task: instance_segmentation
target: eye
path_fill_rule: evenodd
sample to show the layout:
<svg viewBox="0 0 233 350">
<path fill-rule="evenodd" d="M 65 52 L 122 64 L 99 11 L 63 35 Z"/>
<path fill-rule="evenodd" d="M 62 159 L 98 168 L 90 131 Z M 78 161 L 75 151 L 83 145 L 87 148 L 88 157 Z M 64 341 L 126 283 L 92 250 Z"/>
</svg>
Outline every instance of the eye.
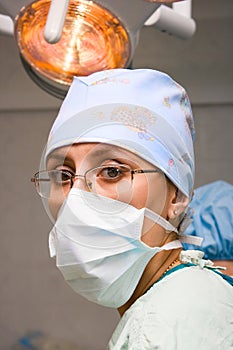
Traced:
<svg viewBox="0 0 233 350">
<path fill-rule="evenodd" d="M 120 176 L 121 175 L 121 171 L 120 168 L 119 168 L 115 166 L 116 167 L 108 167 L 102 170 L 101 175 L 107 178 L 115 178 Z"/>
<path fill-rule="evenodd" d="M 127 166 L 123 165 L 110 165 L 108 166 L 103 166 L 99 171 L 97 174 L 97 177 L 102 177 L 103 179 L 110 180 L 114 180 L 122 178 L 125 175 L 130 173 L 130 169 Z"/>
<path fill-rule="evenodd" d="M 72 173 L 67 170 L 53 170 L 49 171 L 49 177 L 52 182 L 57 183 L 63 184 L 70 181 L 73 175 Z"/>
</svg>

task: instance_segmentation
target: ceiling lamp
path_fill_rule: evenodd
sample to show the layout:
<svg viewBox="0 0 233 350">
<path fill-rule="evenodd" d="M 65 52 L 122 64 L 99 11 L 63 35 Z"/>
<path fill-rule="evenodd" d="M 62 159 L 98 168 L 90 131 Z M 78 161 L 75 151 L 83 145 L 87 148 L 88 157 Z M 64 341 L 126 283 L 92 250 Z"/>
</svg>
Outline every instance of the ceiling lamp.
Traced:
<svg viewBox="0 0 233 350">
<path fill-rule="evenodd" d="M 118 18 L 113 15 L 110 11 L 99 5 L 91 1 L 79 0 L 80 1 L 71 0 L 64 21 L 61 38 L 57 43 L 51 44 L 46 41 L 44 37 L 44 31 L 51 2 L 50 0 L 38 0 L 22 8 L 16 18 L 15 25 L 15 34 L 21 57 L 24 67 L 32 79 L 45 90 L 57 97 L 64 97 L 72 80 L 74 75 L 88 75 L 97 71 L 114 68 L 120 68 L 128 66 L 131 55 L 131 50 L 129 37 L 126 30 Z"/>
<path fill-rule="evenodd" d="M 0 16 L 0 32 L 12 36 L 14 31 L 22 62 L 26 71 L 34 82 L 49 93 L 60 98 L 64 97 L 75 75 L 84 76 L 100 70 L 130 67 L 139 38 L 140 31 L 144 25 L 151 25 L 160 30 L 184 39 L 190 38 L 195 32 L 195 22 L 191 17 L 191 0 L 184 0 L 173 3 L 172 7 L 165 6 L 160 4 L 163 0 L 74 0 L 39 0 L 31 2 L 31 0 L 20 0 L 14 1 L 0 0 L 0 7 L 3 12 Z"/>
</svg>

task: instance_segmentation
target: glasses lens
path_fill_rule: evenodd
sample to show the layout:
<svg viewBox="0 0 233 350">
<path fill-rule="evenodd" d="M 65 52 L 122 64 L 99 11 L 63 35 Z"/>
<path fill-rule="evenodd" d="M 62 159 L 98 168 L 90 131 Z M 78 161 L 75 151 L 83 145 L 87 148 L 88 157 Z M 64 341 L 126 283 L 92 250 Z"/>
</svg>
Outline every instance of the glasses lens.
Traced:
<svg viewBox="0 0 233 350">
<path fill-rule="evenodd" d="M 87 185 L 91 191 L 97 194 L 112 198 L 119 200 L 124 201 L 124 202 L 130 200 L 131 191 L 132 183 L 131 168 L 126 165 L 110 164 L 103 166 L 99 167 L 89 170 L 86 174 L 86 179 Z"/>
<path fill-rule="evenodd" d="M 50 171 L 46 171 L 38 172 L 35 176 L 35 182 L 36 188 L 38 192 L 42 197 L 47 198 L 58 198 L 63 197 L 66 195 L 70 188 L 70 184 L 72 175 L 67 171 L 56 170 L 52 170 Z"/>
</svg>

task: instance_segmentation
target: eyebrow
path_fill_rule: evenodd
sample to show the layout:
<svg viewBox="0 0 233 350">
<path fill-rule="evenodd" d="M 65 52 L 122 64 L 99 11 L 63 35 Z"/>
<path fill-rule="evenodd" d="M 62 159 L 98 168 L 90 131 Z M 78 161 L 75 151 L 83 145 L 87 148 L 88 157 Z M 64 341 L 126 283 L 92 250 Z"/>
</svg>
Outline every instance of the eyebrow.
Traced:
<svg viewBox="0 0 233 350">
<path fill-rule="evenodd" d="M 101 155 L 104 153 L 111 153 L 115 156 L 116 155 L 121 155 L 121 154 L 125 155 L 131 152 L 124 149 L 119 146 L 113 144 L 99 143 L 97 147 L 92 151 L 90 152 L 91 156 L 92 154 L 96 156 Z M 133 156 L 133 153 L 132 154 Z"/>
<path fill-rule="evenodd" d="M 61 156 L 63 155 L 61 155 L 52 153 L 53 154 L 51 154 L 48 156 L 48 160 L 52 158 L 55 159 L 60 160 L 65 158 Z"/>
<path fill-rule="evenodd" d="M 98 159 L 102 161 L 110 159 L 116 161 L 117 158 L 124 158 L 132 161 L 134 162 L 138 159 L 135 159 L 135 155 L 128 151 L 123 149 L 124 148 L 117 148 L 120 146 L 117 146 L 109 144 L 104 144 L 99 143 L 99 144 L 88 152 L 87 155 L 90 160 L 94 158 L 94 159 L 98 160 Z M 57 149 L 59 150 L 56 150 L 48 156 L 47 163 L 51 160 L 52 161 L 58 161 L 64 163 L 64 161 L 69 162 L 73 162 L 73 159 L 68 155 L 68 151 L 64 151 Z"/>
<path fill-rule="evenodd" d="M 98 147 L 98 149 L 91 150 L 88 155 L 89 155 L 90 159 L 97 158 L 104 160 L 106 160 L 111 159 L 115 161 L 118 159 L 116 158 L 124 158 L 132 161 L 134 160 L 134 156 L 132 153 L 130 157 L 129 154 L 129 153 L 122 148 L 122 149 L 117 146 L 109 144 L 100 144 Z"/>
<path fill-rule="evenodd" d="M 114 155 L 115 156 L 116 155 L 125 154 L 124 149 L 119 150 L 116 148 L 117 146 L 109 144 L 100 144 L 96 147 L 98 147 L 98 149 L 94 148 L 94 149 L 89 151 L 88 153 L 91 157 L 95 156 L 103 155 L 103 153 L 109 154 L 110 153 Z M 59 160 L 70 159 L 70 157 L 66 154 L 69 152 L 59 151 L 61 150 L 56 150 L 49 155 L 48 156 L 48 160 L 52 158 L 52 159 Z"/>
<path fill-rule="evenodd" d="M 53 160 L 63 161 L 66 160 L 70 160 L 72 159 L 68 157 L 68 156 L 57 153 L 53 153 L 49 155 L 47 161 L 47 162 L 52 159 Z"/>
</svg>

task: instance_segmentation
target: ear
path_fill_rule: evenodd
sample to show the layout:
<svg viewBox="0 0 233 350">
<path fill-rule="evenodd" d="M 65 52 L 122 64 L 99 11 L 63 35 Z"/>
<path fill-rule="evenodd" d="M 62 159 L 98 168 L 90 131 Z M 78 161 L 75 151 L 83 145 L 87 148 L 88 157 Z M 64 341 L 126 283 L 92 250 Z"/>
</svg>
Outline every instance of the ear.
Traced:
<svg viewBox="0 0 233 350">
<path fill-rule="evenodd" d="M 168 218 L 169 220 L 174 219 L 180 216 L 184 210 L 185 210 L 189 203 L 189 198 L 185 196 L 182 192 L 177 189 L 175 190 L 170 198 L 170 201 L 168 209 L 168 214 L 167 212 Z"/>
</svg>

